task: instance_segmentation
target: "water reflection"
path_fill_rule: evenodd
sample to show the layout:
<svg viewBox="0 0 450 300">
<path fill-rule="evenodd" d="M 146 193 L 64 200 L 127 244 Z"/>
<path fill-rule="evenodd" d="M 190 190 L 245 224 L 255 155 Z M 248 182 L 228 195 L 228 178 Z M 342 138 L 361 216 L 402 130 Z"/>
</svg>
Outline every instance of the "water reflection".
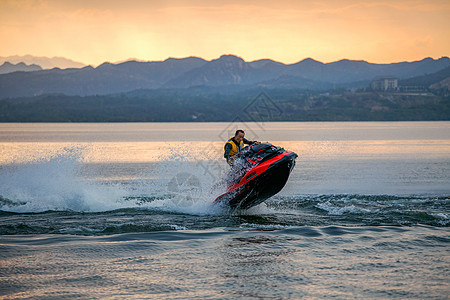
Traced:
<svg viewBox="0 0 450 300">
<path fill-rule="evenodd" d="M 153 162 L 171 160 L 198 161 L 207 161 L 212 160 L 223 161 L 223 142 L 217 142 L 105 142 L 94 142 L 87 143 L 60 143 L 30 142 L 0 143 L 0 164 L 23 163 L 38 160 L 51 158 L 60 155 L 77 155 L 77 159 L 86 163 L 117 162 Z M 439 158 L 448 159 L 450 151 L 450 140 L 426 140 L 396 141 L 381 140 L 377 141 L 279 141 L 276 145 L 300 154 L 299 160 L 314 161 L 326 159 L 330 160 L 350 157 L 354 159 L 395 158 Z"/>
</svg>

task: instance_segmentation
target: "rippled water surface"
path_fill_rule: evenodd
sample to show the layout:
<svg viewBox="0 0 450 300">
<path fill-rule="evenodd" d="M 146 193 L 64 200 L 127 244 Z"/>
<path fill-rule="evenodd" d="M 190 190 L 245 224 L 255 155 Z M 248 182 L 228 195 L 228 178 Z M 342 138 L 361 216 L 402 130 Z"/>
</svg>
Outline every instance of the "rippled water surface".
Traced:
<svg viewBox="0 0 450 300">
<path fill-rule="evenodd" d="M 450 122 L 364 122 L 360 123 L 235 123 L 77 124 L 0 124 L 0 298 L 110 298 L 211 299 L 260 298 L 291 299 L 304 297 L 317 298 L 446 298 L 450 293 L 448 281 L 450 277 Z M 231 213 L 224 207 L 212 205 L 212 201 L 226 189 L 219 183 L 228 169 L 222 155 L 223 143 L 238 127 L 245 129 L 247 138 L 267 141 L 297 153 L 299 158 L 286 186 L 280 193 L 257 207 Z"/>
</svg>

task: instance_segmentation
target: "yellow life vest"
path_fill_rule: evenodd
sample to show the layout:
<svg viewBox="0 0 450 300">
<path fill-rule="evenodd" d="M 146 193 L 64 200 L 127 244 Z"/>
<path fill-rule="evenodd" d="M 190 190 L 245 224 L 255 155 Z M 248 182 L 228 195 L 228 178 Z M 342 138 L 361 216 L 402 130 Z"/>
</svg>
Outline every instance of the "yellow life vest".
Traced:
<svg viewBox="0 0 450 300">
<path fill-rule="evenodd" d="M 231 144 L 232 145 L 232 149 L 230 150 L 229 155 L 230 157 L 237 154 L 241 149 L 245 147 L 243 140 L 242 142 L 241 140 L 239 150 L 233 138 L 231 138 L 225 143 L 224 147 L 224 151 L 227 144 Z"/>
</svg>

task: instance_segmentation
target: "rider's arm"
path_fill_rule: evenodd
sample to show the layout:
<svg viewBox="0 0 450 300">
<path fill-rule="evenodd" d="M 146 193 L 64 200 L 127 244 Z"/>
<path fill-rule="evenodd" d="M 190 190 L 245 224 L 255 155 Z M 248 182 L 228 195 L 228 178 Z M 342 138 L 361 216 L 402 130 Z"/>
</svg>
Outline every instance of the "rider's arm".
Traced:
<svg viewBox="0 0 450 300">
<path fill-rule="evenodd" d="M 244 138 L 243 140 L 244 144 L 252 145 L 253 144 L 257 142 L 258 141 L 250 141 Z"/>
</svg>

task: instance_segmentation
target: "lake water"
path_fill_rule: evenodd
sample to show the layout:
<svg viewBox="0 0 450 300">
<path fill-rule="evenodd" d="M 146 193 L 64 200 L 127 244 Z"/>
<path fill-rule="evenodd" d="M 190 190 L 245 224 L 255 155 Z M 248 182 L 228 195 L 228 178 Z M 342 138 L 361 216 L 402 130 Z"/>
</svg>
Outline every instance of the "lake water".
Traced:
<svg viewBox="0 0 450 300">
<path fill-rule="evenodd" d="M 317 123 L 282 122 L 276 123 L 161 123 L 45 124 L 40 123 L 0 124 L 0 298 L 88 298 L 225 299 L 372 298 L 445 299 L 450 293 L 450 122 L 365 122 Z M 247 139 L 269 142 L 299 154 L 296 165 L 284 189 L 278 194 L 259 206 L 230 214 L 226 209 L 212 205 L 212 201 L 225 190 L 217 184 L 228 170 L 223 157 L 223 143 L 239 128 L 245 129 Z"/>
</svg>

